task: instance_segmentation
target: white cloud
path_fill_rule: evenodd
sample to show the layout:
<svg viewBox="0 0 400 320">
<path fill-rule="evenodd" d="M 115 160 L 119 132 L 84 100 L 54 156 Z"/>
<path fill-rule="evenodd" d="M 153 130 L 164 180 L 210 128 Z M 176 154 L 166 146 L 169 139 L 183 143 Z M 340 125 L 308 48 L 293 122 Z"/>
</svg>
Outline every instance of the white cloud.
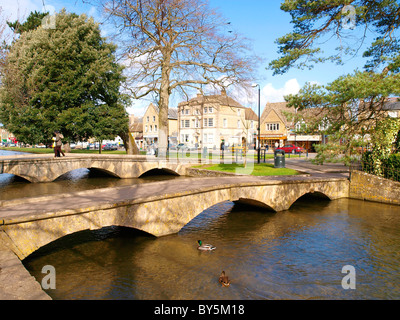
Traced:
<svg viewBox="0 0 400 320">
<path fill-rule="evenodd" d="M 43 4 L 41 0 L 19 0 L 9 1 L 5 0 L 5 1 L 1 0 L 0 5 L 2 8 L 4 17 L 9 21 L 21 20 L 25 20 L 29 16 L 30 12 L 35 11 L 43 11 Z"/>
<path fill-rule="evenodd" d="M 284 102 L 284 96 L 290 94 L 297 94 L 301 88 L 296 78 L 287 81 L 282 88 L 275 88 L 272 83 L 268 83 L 265 87 L 262 88 L 261 92 L 263 104 L 267 102 Z"/>
</svg>

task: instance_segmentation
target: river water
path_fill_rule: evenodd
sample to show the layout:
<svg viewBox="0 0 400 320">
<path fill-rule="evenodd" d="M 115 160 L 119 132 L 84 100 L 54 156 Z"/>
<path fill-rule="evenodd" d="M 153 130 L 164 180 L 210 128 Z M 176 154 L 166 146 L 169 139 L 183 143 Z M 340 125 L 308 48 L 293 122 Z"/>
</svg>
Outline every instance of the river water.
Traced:
<svg viewBox="0 0 400 320">
<path fill-rule="evenodd" d="M 159 238 L 137 231 L 124 228 L 111 227 L 95 231 L 85 231 L 65 237 L 39 250 L 22 262 L 39 283 L 45 275 L 41 271 L 44 265 L 54 266 L 56 271 L 56 290 L 45 290 L 54 299 L 263 299 L 400 299 L 400 208 L 396 206 L 346 199 L 329 201 L 313 198 L 303 198 L 296 202 L 288 211 L 276 213 L 225 202 L 213 206 L 194 219 L 177 234 Z M 356 288 L 344 290 L 341 280 L 349 274 L 341 272 L 344 266 L 354 266 L 355 276 L 352 280 Z M 197 241 L 200 239 L 217 247 L 213 252 L 203 252 L 197 250 Z M 232 281 L 230 287 L 222 287 L 218 282 L 218 277 L 223 269 Z M 84 175 L 74 180 L 76 185 L 89 183 L 92 178 Z M 0 189 L 15 184 L 11 182 Z"/>
<path fill-rule="evenodd" d="M 93 232 L 85 231 L 55 242 L 41 250 L 24 261 L 26 267 L 39 281 L 44 277 L 41 271 L 44 265 L 53 265 L 56 271 L 56 290 L 46 290 L 53 299 L 257 299 L 400 299 L 400 222 L 399 207 L 345 199 L 330 202 L 306 198 L 295 203 L 289 211 L 274 213 L 238 206 L 230 202 L 221 203 L 203 212 L 177 234 L 159 238 L 127 229 L 109 228 Z M 355 289 L 343 289 L 342 280 L 347 274 L 342 272 L 342 268 L 348 265 L 355 267 Z M 213 252 L 203 252 L 197 250 L 197 241 L 200 239 L 217 247 Z M 223 269 L 232 281 L 230 287 L 222 287 L 218 282 L 218 277 Z"/>
</svg>

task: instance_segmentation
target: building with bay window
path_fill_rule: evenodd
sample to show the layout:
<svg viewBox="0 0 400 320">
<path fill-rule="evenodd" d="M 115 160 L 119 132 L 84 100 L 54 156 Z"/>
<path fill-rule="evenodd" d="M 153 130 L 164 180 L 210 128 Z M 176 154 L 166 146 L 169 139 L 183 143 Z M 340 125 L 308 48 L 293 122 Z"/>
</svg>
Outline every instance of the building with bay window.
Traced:
<svg viewBox="0 0 400 320">
<path fill-rule="evenodd" d="M 222 141 L 224 141 L 226 147 L 234 145 L 241 145 L 244 140 L 248 144 L 253 144 L 256 137 L 258 118 L 256 114 L 250 109 L 246 108 L 223 92 L 219 95 L 212 95 L 206 96 L 198 94 L 197 96 L 187 101 L 179 103 L 178 108 L 179 138 L 179 143 L 184 143 L 191 148 L 204 148 L 219 149 Z"/>
</svg>

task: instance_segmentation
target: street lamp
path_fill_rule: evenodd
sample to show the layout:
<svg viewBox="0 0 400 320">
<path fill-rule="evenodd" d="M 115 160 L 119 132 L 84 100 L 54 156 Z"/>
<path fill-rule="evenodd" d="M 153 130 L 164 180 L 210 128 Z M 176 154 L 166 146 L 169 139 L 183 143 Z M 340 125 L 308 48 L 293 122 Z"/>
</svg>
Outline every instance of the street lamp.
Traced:
<svg viewBox="0 0 400 320">
<path fill-rule="evenodd" d="M 260 85 L 258 84 L 253 84 L 252 87 L 258 87 L 258 141 L 257 156 L 258 164 L 260 164 L 260 145 L 261 141 L 260 136 L 260 126 L 261 128 L 260 119 Z"/>
</svg>

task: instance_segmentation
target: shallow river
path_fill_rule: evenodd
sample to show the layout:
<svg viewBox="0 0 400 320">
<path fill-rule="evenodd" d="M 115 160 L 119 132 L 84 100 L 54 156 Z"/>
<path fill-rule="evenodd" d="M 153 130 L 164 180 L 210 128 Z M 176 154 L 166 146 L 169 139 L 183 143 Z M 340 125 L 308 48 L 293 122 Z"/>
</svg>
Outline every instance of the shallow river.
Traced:
<svg viewBox="0 0 400 320">
<path fill-rule="evenodd" d="M 56 289 L 46 291 L 54 299 L 400 299 L 400 207 L 348 199 L 329 201 L 306 197 L 296 202 L 288 211 L 277 213 L 236 205 L 230 202 L 221 203 L 205 211 L 188 224 L 177 234 L 160 238 L 128 229 L 112 227 L 94 231 L 86 231 L 65 237 L 41 249 L 23 261 L 27 268 L 40 282 L 44 276 L 41 272 L 43 266 L 48 265 L 54 266 L 56 271 Z M 96 176 L 92 177 L 88 170 L 82 169 L 71 173 L 52 184 L 33 184 L 17 181 L 14 176 L 0 175 L 0 189 L 1 197 L 9 198 L 79 190 L 131 183 L 144 183 L 169 177 L 150 177 L 144 179 L 121 180 Z M 341 280 L 349 275 L 342 272 L 342 268 L 349 265 L 354 267 L 355 275 L 351 280 L 356 288 L 344 290 Z M 212 252 L 197 251 L 197 243 L 199 239 L 218 247 Z M 218 282 L 218 277 L 223 269 L 232 281 L 230 287 L 222 287 Z"/>
<path fill-rule="evenodd" d="M 229 202 L 222 203 L 205 211 L 175 235 L 159 238 L 125 229 L 111 228 L 93 232 L 84 232 L 67 237 L 50 245 L 24 261 L 29 271 L 40 281 L 45 276 L 41 272 L 43 265 L 53 265 L 56 271 L 56 290 L 46 291 L 54 299 L 400 299 L 400 216 L 398 207 L 353 200 L 340 200 L 329 202 L 308 199 L 296 203 L 289 211 L 278 213 L 264 212 L 234 205 Z M 355 267 L 355 289 L 343 290 L 342 279 L 348 274 L 341 271 L 346 264 Z M 207 253 L 197 250 L 197 239 L 217 246 L 216 250 Z M 231 278 L 231 287 L 223 287 L 217 282 L 222 269 Z"/>
</svg>

